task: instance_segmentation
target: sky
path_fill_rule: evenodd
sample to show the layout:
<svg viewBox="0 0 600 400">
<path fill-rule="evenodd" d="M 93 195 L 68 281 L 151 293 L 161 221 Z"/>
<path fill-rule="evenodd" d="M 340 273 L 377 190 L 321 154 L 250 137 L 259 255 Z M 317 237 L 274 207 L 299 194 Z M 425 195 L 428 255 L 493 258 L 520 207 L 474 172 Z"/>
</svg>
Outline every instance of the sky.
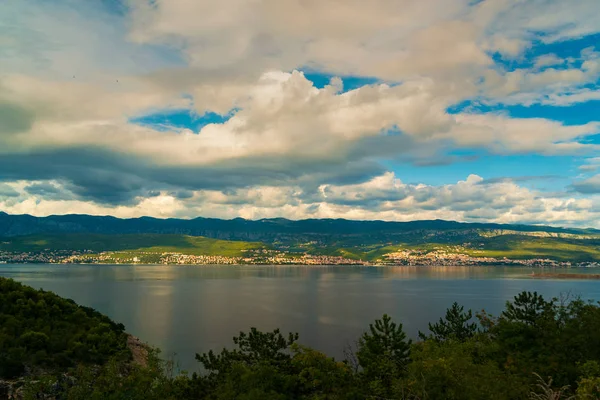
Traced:
<svg viewBox="0 0 600 400">
<path fill-rule="evenodd" d="M 5 0 L 0 2 L 0 212 L 39 215 L 80 213 L 124 217 L 153 216 L 163 218 L 337 218 L 399 221 L 437 219 L 600 228 L 600 3 L 596 0 L 225 0 L 217 1 L 191 0 Z"/>
</svg>

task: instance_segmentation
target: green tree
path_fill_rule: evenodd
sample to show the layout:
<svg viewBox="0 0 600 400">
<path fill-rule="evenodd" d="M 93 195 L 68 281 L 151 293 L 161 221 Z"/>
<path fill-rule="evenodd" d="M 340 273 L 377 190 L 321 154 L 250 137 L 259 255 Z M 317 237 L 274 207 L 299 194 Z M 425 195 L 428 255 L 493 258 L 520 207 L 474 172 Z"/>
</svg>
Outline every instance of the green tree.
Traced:
<svg viewBox="0 0 600 400">
<path fill-rule="evenodd" d="M 540 319 L 553 315 L 554 307 L 554 301 L 547 301 L 540 295 L 536 292 L 533 293 L 525 291 L 516 296 L 512 302 L 507 302 L 505 311 L 502 314 L 502 318 L 512 322 L 519 322 L 531 325 L 538 323 Z"/>
<path fill-rule="evenodd" d="M 464 313 L 464 307 L 458 305 L 458 303 L 454 302 L 451 308 L 447 309 L 446 314 L 444 319 L 440 318 L 438 322 L 434 324 L 429 323 L 428 325 L 431 335 L 428 336 L 421 332 L 419 332 L 419 337 L 423 340 L 431 339 L 439 341 L 453 339 L 463 341 L 472 337 L 477 333 L 477 322 L 468 323 L 472 318 L 472 311 L 470 310 Z"/>
<path fill-rule="evenodd" d="M 492 357 L 506 370 L 528 378 L 532 384 L 536 384 L 533 373 L 545 377 L 552 377 L 556 385 L 576 387 L 580 373 L 576 366 L 589 361 L 600 360 L 600 324 L 600 309 L 597 305 L 577 300 L 562 304 L 557 304 L 557 300 L 547 301 L 536 293 L 524 292 L 515 297 L 514 301 L 507 303 L 505 311 L 496 319 L 486 316 L 481 323 L 487 327 L 486 333 L 495 344 L 497 351 Z"/>
<path fill-rule="evenodd" d="M 411 342 L 406 336 L 401 324 L 394 323 L 388 315 L 384 314 L 381 320 L 376 320 L 374 324 L 369 324 L 369 331 L 363 334 L 358 343 L 357 357 L 362 370 L 363 377 L 367 384 L 370 394 L 378 396 L 389 396 L 392 392 L 392 387 L 395 380 L 403 374 L 409 361 Z"/>
<path fill-rule="evenodd" d="M 239 336 L 233 338 L 234 344 L 238 347 L 232 350 L 224 349 L 218 354 L 212 351 L 202 354 L 196 354 L 196 358 L 208 373 L 204 376 L 194 375 L 193 379 L 198 394 L 211 394 L 215 398 L 231 398 L 246 393 L 245 398 L 269 398 L 276 393 L 295 392 L 293 375 L 291 347 L 298 339 L 298 333 L 290 333 L 285 338 L 278 328 L 272 332 L 261 332 L 252 327 L 249 333 L 241 332 Z"/>
<path fill-rule="evenodd" d="M 43 371 L 51 373 L 73 367 L 79 363 L 103 364 L 109 359 L 117 355 L 126 360 L 131 356 L 126 346 L 127 338 L 123 324 L 117 324 L 91 308 L 79 306 L 71 300 L 61 298 L 53 293 L 28 287 L 9 279 L 0 278 L 0 378 L 13 378 L 21 375 L 26 371 Z"/>
<path fill-rule="evenodd" d="M 180 377 L 174 379 L 166 373 L 167 367 L 165 362 L 159 359 L 157 350 L 150 349 L 147 360 L 147 365 L 141 366 L 126 362 L 115 356 L 101 366 L 93 366 L 81 364 L 67 374 L 52 375 L 30 380 L 25 386 L 24 395 L 25 400 L 45 398 L 72 400 L 165 400 L 191 399 L 183 389 L 185 385 Z"/>
<path fill-rule="evenodd" d="M 322 353 L 308 347 L 295 344 L 292 347 L 294 354 L 292 363 L 296 372 L 302 398 L 307 399 L 350 399 L 359 398 L 354 372 L 346 362 L 338 362 Z"/>
<path fill-rule="evenodd" d="M 581 376 L 578 385 L 576 393 L 578 400 L 591 399 L 600 399 L 600 363 L 597 361 L 588 361 L 579 367 Z"/>
<path fill-rule="evenodd" d="M 272 332 L 263 333 L 252 327 L 249 333 L 240 332 L 239 336 L 233 338 L 233 342 L 238 348 L 231 350 L 223 349 L 220 354 L 215 354 L 211 349 L 208 353 L 200 354 L 196 354 L 196 360 L 200 362 L 206 370 L 212 373 L 218 373 L 226 371 L 235 363 L 241 363 L 250 366 L 261 363 L 269 363 L 278 366 L 288 366 L 291 359 L 291 355 L 289 351 L 290 346 L 298 340 L 298 333 L 289 333 L 287 338 L 282 335 L 279 329 L 276 329 Z"/>
<path fill-rule="evenodd" d="M 407 367 L 407 373 L 401 380 L 397 381 L 394 390 L 395 398 L 466 400 L 497 400 L 526 398 L 529 392 L 528 384 L 517 376 L 504 371 L 491 359 L 486 354 L 493 345 L 486 337 L 478 337 L 461 341 L 453 340 L 441 341 L 429 340 L 413 345 L 411 352 L 411 362 Z"/>
</svg>

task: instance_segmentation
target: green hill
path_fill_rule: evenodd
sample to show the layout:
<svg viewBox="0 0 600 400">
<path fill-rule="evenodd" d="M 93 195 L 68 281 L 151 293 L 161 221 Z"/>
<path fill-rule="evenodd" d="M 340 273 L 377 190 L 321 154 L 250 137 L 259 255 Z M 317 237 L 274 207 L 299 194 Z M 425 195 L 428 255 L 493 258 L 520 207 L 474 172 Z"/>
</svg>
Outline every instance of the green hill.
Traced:
<svg viewBox="0 0 600 400">
<path fill-rule="evenodd" d="M 10 378 L 19 376 L 26 372 L 63 370 L 81 363 L 88 364 L 102 364 L 112 357 L 118 355 L 127 360 L 131 355 L 127 347 L 127 337 L 122 324 L 116 324 L 107 317 L 90 308 L 77 305 L 73 300 L 61 298 L 53 293 L 28 287 L 9 279 L 0 277 L 0 378 Z"/>
<path fill-rule="evenodd" d="M 192 256 L 204 256 L 237 257 L 262 256 L 262 262 L 270 262 L 263 253 L 257 254 L 257 250 L 276 250 L 288 254 L 283 257 L 306 254 L 337 257 L 374 262 L 386 259 L 386 254 L 407 250 L 427 254 L 431 252 L 450 254 L 462 254 L 472 257 L 508 258 L 517 260 L 530 259 L 549 259 L 561 262 L 600 262 L 600 235 L 593 232 L 565 232 L 525 231 L 502 229 L 466 229 L 459 225 L 452 229 L 423 229 L 407 231 L 380 231 L 324 233 L 290 233 L 278 235 L 275 239 L 266 242 L 216 239 L 207 237 L 176 234 L 144 233 L 134 234 L 64 233 L 45 233 L 0 238 L 0 260 L 2 260 L 2 252 L 14 254 L 21 253 L 57 254 L 64 258 L 72 252 L 85 253 L 87 258 L 79 259 L 71 262 L 98 262 L 99 253 L 111 252 L 110 258 L 103 258 L 100 262 L 133 262 L 134 258 L 143 263 L 161 263 L 161 253 L 177 253 Z M 49 262 L 43 258 L 33 262 Z"/>
<path fill-rule="evenodd" d="M 425 252 L 442 251 L 469 255 L 475 257 L 485 257 L 519 259 L 546 258 L 559 261 L 584 262 L 600 262 L 600 237 L 577 236 L 557 237 L 543 237 L 519 233 L 489 235 L 488 231 L 472 232 L 455 231 L 453 235 L 448 235 L 448 232 L 406 235 L 393 243 L 367 244 L 361 244 L 340 240 L 335 243 L 323 245 L 314 243 L 297 246 L 311 253 L 374 261 L 382 259 L 387 254 L 402 250 L 417 250 Z"/>
<path fill-rule="evenodd" d="M 0 251 L 15 252 L 80 251 L 88 250 L 94 252 L 110 251 L 115 252 L 142 253 L 147 252 L 152 253 L 173 252 L 194 255 L 217 255 L 229 257 L 236 257 L 244 255 L 244 251 L 267 248 L 265 244 L 259 243 L 236 241 L 228 241 L 208 238 L 183 235 L 159 234 L 119 234 L 115 235 L 93 234 L 42 234 L 4 238 L 0 244 Z"/>
<path fill-rule="evenodd" d="M 469 254 L 480 254 L 487 257 L 506 257 L 512 259 L 543 258 L 548 258 L 560 261 L 570 261 L 574 262 L 589 261 L 600 261 L 600 238 L 592 239 L 560 238 L 548 237 L 534 237 L 518 235 L 504 235 L 494 237 L 482 238 L 480 242 L 480 252 L 469 251 Z"/>
</svg>

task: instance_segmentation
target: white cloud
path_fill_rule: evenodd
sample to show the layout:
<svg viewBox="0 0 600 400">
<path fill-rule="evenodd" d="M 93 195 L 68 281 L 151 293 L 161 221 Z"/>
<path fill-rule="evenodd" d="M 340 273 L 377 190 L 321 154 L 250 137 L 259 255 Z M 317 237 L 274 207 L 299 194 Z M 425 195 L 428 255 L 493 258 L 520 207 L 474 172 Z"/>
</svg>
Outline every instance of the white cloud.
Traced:
<svg viewBox="0 0 600 400">
<path fill-rule="evenodd" d="M 271 0 L 259 1 L 227 0 L 217 4 L 183 0 L 155 2 L 151 7 L 146 0 L 132 1 L 134 26 L 131 37 L 138 42 L 181 43 L 191 63 L 207 70 L 236 64 L 243 68 L 275 69 L 286 70 L 309 64 L 323 67 L 333 72 L 372 75 L 388 70 L 388 78 L 398 79 L 401 73 L 388 68 L 391 63 L 411 74 L 418 73 L 417 68 L 431 63 L 423 57 L 432 57 L 431 51 L 442 51 L 451 58 L 442 62 L 448 66 L 458 62 L 463 65 L 469 62 L 462 57 L 474 55 L 476 59 L 484 56 L 471 42 L 463 43 L 461 37 L 466 29 L 451 25 L 444 27 L 445 23 L 451 21 L 465 11 L 466 0 L 452 1 L 432 0 L 427 7 L 408 0 L 378 0 L 367 3 L 362 1 L 330 2 L 289 0 L 284 2 Z M 423 56 L 418 56 L 414 67 L 404 67 L 411 62 L 410 51 L 418 47 L 419 43 L 425 46 Z M 457 34 L 457 41 L 448 40 L 449 35 L 443 35 L 443 29 Z M 473 46 L 473 53 L 463 50 Z M 437 39 L 448 41 L 436 44 Z"/>
<path fill-rule="evenodd" d="M 595 151 L 599 149 L 597 145 L 580 143 L 577 139 L 600 132 L 600 123 L 589 123 L 585 125 L 566 126 L 554 121 L 539 118 L 517 119 L 500 115 L 486 114 L 460 114 L 456 116 L 458 124 L 449 134 L 459 145 L 467 147 L 480 146 L 498 153 L 528 153 L 532 152 L 543 154 L 572 154 L 583 151 Z"/>
<path fill-rule="evenodd" d="M 600 54 L 588 48 L 582 51 L 580 58 L 571 61 L 578 61 L 581 65 L 577 67 L 565 67 L 558 65 L 554 55 L 545 55 L 538 58 L 533 68 L 524 68 L 506 72 L 502 70 L 495 71 L 490 70 L 485 73 L 485 82 L 483 86 L 483 94 L 486 103 L 495 104 L 520 104 L 528 106 L 537 103 L 561 106 L 571 105 L 575 103 L 588 101 L 597 98 L 597 91 L 584 86 L 596 82 L 600 77 Z M 562 60 L 563 64 L 567 60 Z"/>
<path fill-rule="evenodd" d="M 450 115 L 445 110 L 455 99 L 455 93 L 427 79 L 415 80 L 391 87 L 386 84 L 366 86 L 341 94 L 333 85 L 318 90 L 300 73 L 269 72 L 265 74 L 240 98 L 232 100 L 242 108 L 226 123 L 206 125 L 198 134 L 190 131 L 158 131 L 145 127 L 129 124 L 123 114 L 133 114 L 136 107 L 158 104 L 164 99 L 160 94 L 127 92 L 122 90 L 89 100 L 85 98 L 87 85 L 57 86 L 16 76 L 6 82 L 13 95 L 8 97 L 24 107 L 35 107 L 36 123 L 29 131 L 5 137 L 4 152 L 52 147 L 93 146 L 152 159 L 156 163 L 164 165 L 206 165 L 227 160 L 259 156 L 289 156 L 299 159 L 314 158 L 324 160 L 340 155 L 352 144 L 369 137 L 383 137 L 385 131 L 395 127 L 424 147 L 439 147 L 449 139 L 458 147 L 478 147 L 500 153 L 536 152 L 546 154 L 574 154 L 595 146 L 579 143 L 577 139 L 598 133 L 600 129 L 597 123 L 575 126 L 564 126 L 560 123 L 542 119 L 516 119 L 493 114 L 466 114 Z M 402 154 L 402 149 L 390 149 L 388 156 Z"/>
<path fill-rule="evenodd" d="M 589 158 L 585 160 L 583 165 L 579 166 L 579 170 L 584 171 L 595 171 L 600 169 L 600 157 L 592 157 L 594 158 Z"/>
<path fill-rule="evenodd" d="M 452 151 L 467 149 L 496 154 L 586 155 L 600 149 L 587 139 L 600 131 L 598 121 L 574 126 L 539 118 L 512 118 L 502 113 L 447 113 L 448 107 L 475 98 L 486 104 L 541 104 L 564 106 L 599 98 L 596 82 L 600 77 L 600 54 L 589 48 L 573 59 L 561 59 L 552 52 L 531 60 L 532 67 L 511 70 L 494 61 L 491 53 L 499 52 L 506 59 L 519 62 L 535 40 L 546 44 L 600 32 L 596 0 L 565 2 L 554 0 L 418 1 L 406 0 L 343 1 L 289 0 L 226 0 L 215 3 L 191 0 L 131 0 L 117 12 L 106 7 L 120 3 L 62 1 L 57 3 L 0 2 L 0 73 L 0 180 L 53 180 L 74 198 L 64 199 L 7 196 L 2 206 L 13 211 L 60 212 L 61 208 L 126 216 L 146 214 L 163 215 L 275 216 L 278 212 L 293 217 L 313 215 L 392 219 L 436 216 L 454 219 L 535 220 L 544 216 L 553 221 L 579 221 L 572 211 L 558 211 L 565 204 L 554 198 L 537 201 L 534 194 L 520 187 L 481 185 L 476 176 L 447 187 L 411 186 L 398 181 L 390 171 L 385 175 L 384 159 L 430 165 L 453 157 Z M 198 133 L 185 129 L 159 131 L 129 123 L 131 117 L 176 107 L 224 114 L 236 110 L 227 123 L 206 125 Z M 303 67 L 335 74 L 377 77 L 383 82 L 343 92 L 344 82 L 335 77 L 329 86 L 318 90 L 299 71 Z M 483 186 L 497 195 L 484 208 L 474 201 Z M 111 201 L 119 206 L 100 205 L 104 191 L 118 192 Z M 167 194 L 180 189 L 196 193 L 189 200 Z M 588 215 L 581 199 L 572 199 L 581 216 Z M 494 205 L 510 206 L 511 212 L 498 212 Z M 147 198 L 143 194 L 155 191 L 163 194 Z M 228 207 L 233 198 L 240 206 Z"/>
<path fill-rule="evenodd" d="M 275 217 L 285 217 L 294 219 L 316 218 L 380 219 L 394 221 L 404 221 L 420 219 L 446 219 L 475 222 L 483 220 L 502 223 L 539 223 L 600 228 L 600 210 L 598 197 L 585 198 L 571 197 L 545 197 L 543 193 L 530 190 L 508 181 L 487 183 L 478 175 L 471 175 L 464 180 L 451 184 L 436 186 L 403 183 L 390 172 L 361 184 L 337 185 L 325 184 L 315 192 L 308 192 L 300 187 L 284 186 L 258 186 L 226 192 L 207 190 L 196 191 L 190 198 L 180 199 L 166 191 L 154 197 L 142 199 L 138 204 L 126 206 L 107 206 L 80 200 L 53 200 L 38 196 L 27 196 L 22 189 L 31 183 L 24 182 L 10 183 L 10 187 L 22 194 L 17 200 L 0 199 L 0 207 L 8 212 L 41 215 L 73 213 L 85 213 L 99 215 L 111 214 L 121 217 L 153 216 L 190 218 L 199 215 L 227 218 L 239 216 L 253 219 Z"/>
<path fill-rule="evenodd" d="M 474 20 L 485 27 L 488 34 L 515 40 L 531 41 L 533 35 L 537 35 L 540 40 L 546 43 L 558 42 L 597 33 L 600 20 L 597 13 L 598 7 L 596 0 L 579 0 L 571 2 L 552 0 L 486 0 L 478 4 L 473 13 Z"/>
<path fill-rule="evenodd" d="M 416 75 L 453 76 L 467 77 L 471 73 L 491 64 L 487 51 L 498 51 L 518 57 L 532 39 L 532 32 L 538 32 L 546 43 L 558 41 L 598 32 L 597 3 L 593 0 L 579 0 L 574 4 L 553 0 L 535 1 L 487 0 L 483 2 L 432 0 L 417 2 L 409 0 L 341 1 L 257 0 L 227 0 L 213 4 L 191 0 L 156 1 L 151 3 L 146 0 L 131 0 L 134 21 L 131 37 L 141 43 L 175 43 L 181 46 L 193 64 L 209 69 L 238 64 L 253 70 L 258 63 L 264 69 L 290 69 L 303 65 L 316 65 L 335 73 L 367 75 L 399 80 Z"/>
<path fill-rule="evenodd" d="M 600 90 L 594 90 L 586 88 L 560 93 L 553 93 L 548 95 L 540 100 L 540 104 L 554 106 L 567 107 L 574 104 L 600 100 Z"/>
<path fill-rule="evenodd" d="M 0 42 L 5 45 L 0 50 L 2 57 L 0 71 L 4 73 L 19 73 L 63 80 L 75 79 L 80 81 L 101 80 L 114 81 L 120 77 L 182 64 L 177 58 L 167 58 L 164 54 L 170 54 L 168 49 L 158 46 L 146 46 L 130 43 L 127 39 L 128 25 L 127 18 L 107 8 L 109 2 L 94 1 L 82 3 L 76 0 L 64 0 L 52 2 L 23 2 L 11 0 L 0 2 Z M 111 1 L 115 7 L 120 3 Z"/>
<path fill-rule="evenodd" d="M 542 68 L 559 65 L 565 63 L 565 60 L 559 57 L 554 54 L 545 54 L 536 58 L 534 66 L 539 69 Z"/>
</svg>

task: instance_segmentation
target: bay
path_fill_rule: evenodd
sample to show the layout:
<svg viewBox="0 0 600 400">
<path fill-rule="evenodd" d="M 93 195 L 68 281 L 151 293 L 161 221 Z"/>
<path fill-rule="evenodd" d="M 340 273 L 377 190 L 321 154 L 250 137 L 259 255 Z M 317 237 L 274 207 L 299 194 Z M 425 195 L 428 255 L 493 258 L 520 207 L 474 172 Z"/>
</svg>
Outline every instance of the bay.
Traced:
<svg viewBox="0 0 600 400">
<path fill-rule="evenodd" d="M 284 332 L 300 332 L 300 342 L 339 358 L 343 357 L 343 347 L 355 342 L 372 321 L 386 313 L 402 324 L 408 335 L 415 338 L 419 330 L 426 330 L 428 322 L 435 322 L 454 301 L 474 311 L 484 310 L 496 315 L 503 309 L 505 302 L 523 290 L 536 291 L 548 298 L 568 293 L 592 300 L 600 300 L 600 281 L 594 280 L 532 279 L 532 268 L 498 267 L 410 267 L 290 266 L 208 266 L 0 264 L 0 276 L 9 277 L 35 288 L 42 288 L 95 309 L 124 324 L 128 332 L 163 350 L 163 357 L 175 359 L 181 369 L 192 371 L 199 369 L 194 359 L 195 353 L 232 346 L 232 337 L 254 326 L 263 331 L 279 328 Z M 554 268 L 551 272 L 574 272 Z M 596 272 L 577 269 L 577 273 Z"/>
</svg>

